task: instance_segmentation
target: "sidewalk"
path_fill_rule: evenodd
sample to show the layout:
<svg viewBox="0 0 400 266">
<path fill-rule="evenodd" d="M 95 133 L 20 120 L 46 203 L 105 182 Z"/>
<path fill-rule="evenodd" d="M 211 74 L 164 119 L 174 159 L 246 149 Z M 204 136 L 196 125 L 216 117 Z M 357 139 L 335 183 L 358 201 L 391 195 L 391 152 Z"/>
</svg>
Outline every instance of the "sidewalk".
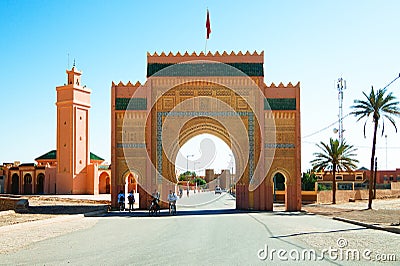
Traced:
<svg viewBox="0 0 400 266">
<path fill-rule="evenodd" d="M 393 199 L 379 199 L 373 200 L 372 210 L 367 210 L 368 201 L 364 200 L 360 201 L 331 205 L 333 204 L 311 204 L 303 206 L 303 210 L 309 213 L 320 215 L 328 216 L 334 219 L 362 226 L 373 229 L 383 230 L 400 234 L 400 198 Z"/>
</svg>

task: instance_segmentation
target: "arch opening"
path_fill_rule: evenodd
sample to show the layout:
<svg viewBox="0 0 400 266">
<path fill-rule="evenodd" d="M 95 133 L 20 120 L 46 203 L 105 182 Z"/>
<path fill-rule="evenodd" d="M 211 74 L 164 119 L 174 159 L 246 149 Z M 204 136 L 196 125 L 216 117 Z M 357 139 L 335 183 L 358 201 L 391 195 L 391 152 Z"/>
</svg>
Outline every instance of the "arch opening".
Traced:
<svg viewBox="0 0 400 266">
<path fill-rule="evenodd" d="M 191 201 L 192 205 L 203 204 L 208 201 L 212 201 L 221 195 L 231 197 L 228 193 L 234 191 L 236 164 L 234 153 L 230 146 L 227 138 L 222 138 L 214 132 L 203 130 L 199 130 L 194 134 L 186 135 L 182 134 L 180 140 L 180 147 L 176 154 L 174 166 L 174 171 L 176 175 L 177 186 L 176 191 L 177 195 L 181 196 L 185 195 L 182 200 L 178 201 L 178 205 L 184 205 Z M 231 204 L 230 208 L 235 208 L 235 204 Z M 213 208 L 211 204 L 209 208 Z M 194 198 L 189 200 L 189 197 Z"/>
<path fill-rule="evenodd" d="M 286 180 L 285 175 L 280 172 L 278 172 L 273 175 L 273 181 L 272 179 L 273 185 L 273 199 L 274 203 L 285 203 L 286 187 Z"/>
<path fill-rule="evenodd" d="M 32 178 L 31 173 L 30 175 L 29 173 L 24 175 L 24 194 L 32 194 Z"/>
<path fill-rule="evenodd" d="M 37 177 L 37 188 L 36 193 L 39 194 L 44 194 L 45 178 L 44 174 L 40 173 Z"/>
<path fill-rule="evenodd" d="M 123 179 L 124 181 L 124 190 L 123 192 L 125 196 L 125 209 L 129 209 L 128 198 L 128 193 L 133 192 L 135 200 L 134 209 L 135 209 L 139 208 L 140 198 L 141 194 L 140 196 L 138 189 L 139 189 L 138 185 L 139 175 L 140 174 L 135 171 L 127 171 L 124 175 Z"/>
<path fill-rule="evenodd" d="M 111 191 L 110 186 L 110 177 L 108 173 L 106 172 L 102 172 L 99 177 L 99 193 L 102 194 L 110 194 Z"/>
<path fill-rule="evenodd" d="M 14 173 L 12 176 L 12 189 L 11 187 L 12 194 L 19 194 L 19 178 L 18 174 Z"/>
</svg>

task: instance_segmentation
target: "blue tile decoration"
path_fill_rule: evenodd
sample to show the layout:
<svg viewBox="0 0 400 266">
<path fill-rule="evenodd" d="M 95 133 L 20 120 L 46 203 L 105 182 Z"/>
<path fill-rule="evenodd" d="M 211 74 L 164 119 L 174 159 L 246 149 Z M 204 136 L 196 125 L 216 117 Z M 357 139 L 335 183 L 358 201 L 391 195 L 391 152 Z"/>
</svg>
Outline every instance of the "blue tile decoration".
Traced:
<svg viewBox="0 0 400 266">
<path fill-rule="evenodd" d="M 117 148 L 146 148 L 146 144 L 144 143 L 117 143 Z"/>
<path fill-rule="evenodd" d="M 265 98 L 264 101 L 264 110 L 296 110 L 296 98 Z"/>
<path fill-rule="evenodd" d="M 118 110 L 147 110 L 147 98 L 116 98 L 115 101 L 115 109 Z"/>
<path fill-rule="evenodd" d="M 167 113 L 165 112 L 157 112 L 157 161 L 158 179 L 158 183 L 161 183 L 162 181 L 162 119 L 163 113 Z"/>
<path fill-rule="evenodd" d="M 295 144 L 291 143 L 265 143 L 265 148 L 276 148 L 280 149 L 287 148 L 287 149 L 291 148 L 295 148 Z"/>
<path fill-rule="evenodd" d="M 179 77 L 188 76 L 192 77 L 195 76 L 245 76 L 243 75 L 252 76 L 264 76 L 263 63 L 181 63 L 177 64 L 171 63 L 149 63 L 147 66 L 147 77 L 154 76 L 181 76 Z M 232 66 L 235 69 L 231 69 Z M 172 67 L 168 69 L 171 65 Z M 160 71 L 164 69 L 164 71 Z"/>
</svg>

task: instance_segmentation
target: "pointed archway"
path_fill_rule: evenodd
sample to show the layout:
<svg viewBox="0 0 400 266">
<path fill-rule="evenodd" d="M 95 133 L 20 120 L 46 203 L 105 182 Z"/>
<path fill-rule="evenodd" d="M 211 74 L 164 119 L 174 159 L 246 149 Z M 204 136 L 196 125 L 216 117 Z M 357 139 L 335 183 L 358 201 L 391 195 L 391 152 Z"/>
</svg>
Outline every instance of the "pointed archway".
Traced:
<svg viewBox="0 0 400 266">
<path fill-rule="evenodd" d="M 19 191 L 19 178 L 18 174 L 14 173 L 12 176 L 12 181 L 11 190 L 12 194 L 20 194 Z"/>
<path fill-rule="evenodd" d="M 36 194 L 44 194 L 45 180 L 45 175 L 42 173 L 41 173 L 37 176 L 36 180 L 37 178 L 37 183 Z"/>
<path fill-rule="evenodd" d="M 32 178 L 31 174 L 28 173 L 24 175 L 24 194 L 28 194 L 26 195 L 32 194 Z"/>
</svg>

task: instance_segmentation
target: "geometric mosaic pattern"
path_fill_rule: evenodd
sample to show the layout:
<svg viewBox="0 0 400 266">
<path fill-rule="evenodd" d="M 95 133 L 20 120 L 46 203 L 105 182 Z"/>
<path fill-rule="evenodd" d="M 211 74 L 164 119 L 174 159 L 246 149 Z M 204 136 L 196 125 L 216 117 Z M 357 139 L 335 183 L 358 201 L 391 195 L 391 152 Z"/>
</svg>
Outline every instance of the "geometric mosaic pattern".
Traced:
<svg viewBox="0 0 400 266">
<path fill-rule="evenodd" d="M 211 63 L 182 63 L 178 64 L 168 63 L 149 63 L 147 66 L 147 77 L 153 76 L 178 76 L 182 77 L 191 76 L 244 76 L 244 74 L 248 76 L 264 76 L 263 65 L 262 63 Z M 159 71 L 166 68 L 173 65 L 173 68 L 170 68 L 164 71 Z M 237 70 L 234 71 L 225 65 L 229 65 Z"/>
<path fill-rule="evenodd" d="M 265 146 L 265 148 L 279 148 L 277 149 L 282 148 L 295 148 L 295 144 L 291 143 L 266 143 Z"/>
<path fill-rule="evenodd" d="M 264 100 L 264 110 L 296 110 L 296 98 L 267 98 L 265 99 Z"/>
<path fill-rule="evenodd" d="M 118 110 L 147 110 L 147 99 L 145 98 L 116 98 L 115 101 L 115 109 Z"/>
</svg>

